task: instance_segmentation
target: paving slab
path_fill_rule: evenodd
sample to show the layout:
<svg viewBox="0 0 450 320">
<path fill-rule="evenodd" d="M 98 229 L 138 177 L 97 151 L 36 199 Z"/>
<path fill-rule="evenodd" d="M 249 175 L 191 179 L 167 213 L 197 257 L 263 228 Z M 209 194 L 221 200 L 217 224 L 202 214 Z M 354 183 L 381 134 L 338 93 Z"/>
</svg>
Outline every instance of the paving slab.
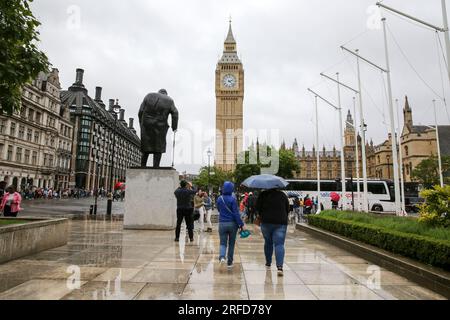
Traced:
<svg viewBox="0 0 450 320">
<path fill-rule="evenodd" d="M 329 243 L 289 226 L 286 242 L 286 251 L 283 276 L 278 275 L 275 267 L 265 268 L 264 241 L 259 231 L 250 227 L 252 237 L 245 239 L 237 239 L 233 268 L 229 269 L 218 262 L 219 240 L 216 223 L 212 233 L 195 233 L 194 242 L 186 241 L 186 230 L 183 226 L 180 242 L 174 242 L 174 231 L 143 231 L 123 230 L 121 221 L 71 220 L 69 224 L 69 241 L 67 245 L 0 265 L 0 299 L 72 299 L 79 300 L 90 299 L 133 299 L 144 300 L 151 299 L 180 300 L 199 299 L 289 300 L 320 299 L 411 299 L 436 300 L 445 298 L 395 273 L 386 270 Z M 71 286 L 74 268 L 79 268 L 79 288 Z"/>
</svg>

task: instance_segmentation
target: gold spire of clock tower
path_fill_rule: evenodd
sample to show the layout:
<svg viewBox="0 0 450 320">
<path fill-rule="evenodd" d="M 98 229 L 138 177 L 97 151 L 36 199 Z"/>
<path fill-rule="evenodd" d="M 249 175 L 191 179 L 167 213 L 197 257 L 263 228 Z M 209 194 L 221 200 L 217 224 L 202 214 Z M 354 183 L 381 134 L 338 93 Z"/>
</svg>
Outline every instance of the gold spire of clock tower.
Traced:
<svg viewBox="0 0 450 320">
<path fill-rule="evenodd" d="M 244 71 L 243 66 L 237 54 L 236 41 L 232 31 L 231 20 L 230 18 L 228 33 L 224 43 L 224 49 L 223 54 L 216 67 L 215 87 L 216 99 L 216 136 L 215 159 L 215 165 L 227 171 L 234 170 L 236 164 L 237 156 L 243 150 L 243 109 L 244 87 Z"/>
</svg>

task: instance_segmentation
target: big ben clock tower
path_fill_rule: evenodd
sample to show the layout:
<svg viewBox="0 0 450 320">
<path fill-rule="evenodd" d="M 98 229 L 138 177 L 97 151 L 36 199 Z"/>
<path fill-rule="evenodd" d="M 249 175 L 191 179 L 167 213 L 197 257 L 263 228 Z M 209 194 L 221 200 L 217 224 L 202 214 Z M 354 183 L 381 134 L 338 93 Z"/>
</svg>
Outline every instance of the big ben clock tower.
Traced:
<svg viewBox="0 0 450 320">
<path fill-rule="evenodd" d="M 243 66 L 237 54 L 236 43 L 233 35 L 230 21 L 228 33 L 224 43 L 224 49 L 222 57 L 217 64 L 215 78 L 216 108 L 216 135 L 215 158 L 215 165 L 223 170 L 230 171 L 234 170 L 236 162 L 237 156 L 243 150 L 243 109 L 244 87 L 244 71 Z"/>
</svg>

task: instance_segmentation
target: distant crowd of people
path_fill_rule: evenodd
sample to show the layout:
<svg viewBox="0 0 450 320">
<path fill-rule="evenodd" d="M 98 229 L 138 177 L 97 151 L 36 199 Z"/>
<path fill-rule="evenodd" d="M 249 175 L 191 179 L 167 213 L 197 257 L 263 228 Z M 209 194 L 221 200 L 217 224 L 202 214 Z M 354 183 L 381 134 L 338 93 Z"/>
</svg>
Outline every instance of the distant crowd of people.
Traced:
<svg viewBox="0 0 450 320">
<path fill-rule="evenodd" d="M 0 215 L 17 217 L 17 215 L 22 209 L 20 205 L 23 199 L 27 200 L 38 199 L 51 199 L 72 198 L 77 199 L 97 196 L 101 199 L 111 197 L 113 201 L 124 201 L 125 197 L 125 189 L 116 189 L 111 195 L 106 189 L 102 188 L 98 189 L 98 194 L 93 190 L 87 190 L 78 188 L 68 189 L 39 188 L 22 188 L 22 190 L 16 190 L 15 186 L 13 185 L 8 186 L 6 181 L 0 181 Z"/>
<path fill-rule="evenodd" d="M 37 199 L 54 199 L 71 198 L 78 199 L 83 198 L 92 197 L 96 196 L 96 190 L 92 190 L 77 188 L 56 189 L 50 188 L 43 188 L 32 187 L 28 188 L 21 188 L 21 190 L 15 190 L 20 194 L 22 198 L 26 200 Z M 113 200 L 118 201 L 123 201 L 125 197 L 125 189 L 119 189 L 113 191 Z M 98 189 L 98 193 L 97 196 L 102 199 L 110 196 L 108 191 L 103 187 Z M 0 198 L 7 186 L 6 181 L 0 181 Z"/>
</svg>

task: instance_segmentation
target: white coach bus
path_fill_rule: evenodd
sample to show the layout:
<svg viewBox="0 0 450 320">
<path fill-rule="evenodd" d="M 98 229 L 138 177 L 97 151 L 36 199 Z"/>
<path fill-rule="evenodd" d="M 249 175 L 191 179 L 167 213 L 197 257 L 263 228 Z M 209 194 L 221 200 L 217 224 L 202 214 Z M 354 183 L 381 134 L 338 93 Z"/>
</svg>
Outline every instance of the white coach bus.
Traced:
<svg viewBox="0 0 450 320">
<path fill-rule="evenodd" d="M 392 181 L 386 180 L 367 180 L 368 192 L 368 205 L 370 211 L 387 212 L 395 212 L 395 204 L 394 187 Z M 288 196 L 292 196 L 296 195 L 302 198 L 307 196 L 317 198 L 317 180 L 301 180 L 287 179 L 288 185 L 284 190 Z M 340 198 L 339 207 L 343 204 L 345 209 L 352 210 L 352 200 L 353 198 L 355 211 L 357 209 L 359 200 L 362 209 L 363 187 L 363 182 L 360 180 L 360 192 L 358 195 L 356 181 L 353 181 L 353 186 L 349 178 L 346 181 L 346 191 L 344 197 L 344 204 Z M 330 193 L 335 192 L 341 195 L 341 182 L 338 180 L 321 180 L 320 185 L 320 202 L 323 209 L 331 209 L 331 202 Z"/>
</svg>

